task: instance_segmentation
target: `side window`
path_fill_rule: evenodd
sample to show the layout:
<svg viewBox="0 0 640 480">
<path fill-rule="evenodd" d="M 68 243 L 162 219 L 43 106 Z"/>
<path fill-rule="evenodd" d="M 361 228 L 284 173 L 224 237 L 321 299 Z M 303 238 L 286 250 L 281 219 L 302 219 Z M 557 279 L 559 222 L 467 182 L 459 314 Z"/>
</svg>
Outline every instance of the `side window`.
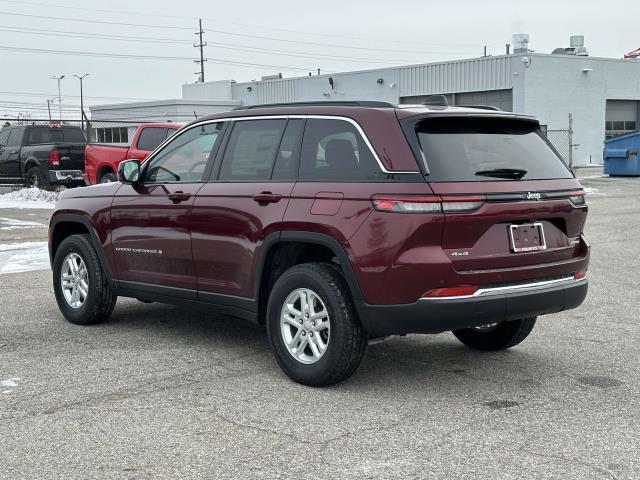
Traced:
<svg viewBox="0 0 640 480">
<path fill-rule="evenodd" d="M 272 179 L 275 180 L 296 180 L 298 175 L 298 170 L 302 133 L 304 128 L 305 120 L 301 119 L 291 119 L 288 123 L 283 136 L 277 154 Z"/>
<path fill-rule="evenodd" d="M 306 124 L 301 157 L 300 179 L 312 181 L 336 181 L 349 180 L 374 181 L 384 176 L 368 146 L 354 125 L 344 120 L 326 119 L 308 119 Z"/>
<path fill-rule="evenodd" d="M 19 127 L 12 129 L 9 133 L 7 143 L 7 147 L 11 148 L 20 147 L 21 145 L 24 129 Z"/>
<path fill-rule="evenodd" d="M 152 183 L 178 182 L 183 183 L 200 181 L 212 150 L 219 138 L 220 131 L 223 124 L 219 123 L 203 124 L 189 129 L 173 137 L 171 141 L 164 146 L 161 151 L 147 163 L 143 175 L 143 182 Z"/>
<path fill-rule="evenodd" d="M 166 139 L 167 135 L 167 129 L 158 127 L 146 127 L 142 129 L 138 138 L 137 147 L 138 150 L 152 151 Z"/>
<path fill-rule="evenodd" d="M 0 131 L 0 146 L 6 146 L 10 129 L 7 128 Z"/>
<path fill-rule="evenodd" d="M 274 119 L 267 119 L 263 120 L 250 120 L 236 121 L 223 156 L 219 180 L 224 181 L 262 181 L 270 179 L 276 155 L 280 142 L 286 120 Z"/>
</svg>

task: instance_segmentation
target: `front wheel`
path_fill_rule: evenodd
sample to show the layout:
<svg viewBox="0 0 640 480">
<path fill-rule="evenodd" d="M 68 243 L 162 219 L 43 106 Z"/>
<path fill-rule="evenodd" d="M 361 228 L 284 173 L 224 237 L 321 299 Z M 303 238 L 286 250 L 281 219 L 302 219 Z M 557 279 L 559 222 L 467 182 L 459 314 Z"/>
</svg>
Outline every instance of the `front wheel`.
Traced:
<svg viewBox="0 0 640 480">
<path fill-rule="evenodd" d="M 467 346 L 476 350 L 491 351 L 496 351 L 510 348 L 522 342 L 531 332 L 536 322 L 536 317 L 532 317 L 501 323 L 496 323 L 452 331 L 456 338 Z"/>
<path fill-rule="evenodd" d="M 270 343 L 279 366 L 294 381 L 310 386 L 329 386 L 344 380 L 351 376 L 361 363 L 366 350 L 368 337 L 363 330 L 352 302 L 346 282 L 337 269 L 330 265 L 321 263 L 309 263 L 295 266 L 286 271 L 276 282 L 270 294 L 267 311 L 267 329 Z"/>
<path fill-rule="evenodd" d="M 115 306 L 117 298 L 112 291 L 107 276 L 102 268 L 96 251 L 88 235 L 73 235 L 63 240 L 55 254 L 53 265 L 53 276 L 54 290 L 57 303 L 61 312 L 68 321 L 75 324 L 86 325 L 95 324 L 103 321 L 110 316 Z"/>
</svg>

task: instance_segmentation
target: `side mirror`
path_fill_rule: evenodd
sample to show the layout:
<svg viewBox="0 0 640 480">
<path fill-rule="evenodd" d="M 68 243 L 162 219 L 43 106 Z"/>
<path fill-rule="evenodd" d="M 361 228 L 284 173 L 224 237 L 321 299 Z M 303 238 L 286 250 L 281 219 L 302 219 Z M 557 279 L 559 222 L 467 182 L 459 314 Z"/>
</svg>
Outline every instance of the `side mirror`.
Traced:
<svg viewBox="0 0 640 480">
<path fill-rule="evenodd" d="M 120 163 L 118 169 L 118 180 L 123 183 L 131 184 L 138 183 L 140 176 L 140 160 L 125 160 Z"/>
</svg>

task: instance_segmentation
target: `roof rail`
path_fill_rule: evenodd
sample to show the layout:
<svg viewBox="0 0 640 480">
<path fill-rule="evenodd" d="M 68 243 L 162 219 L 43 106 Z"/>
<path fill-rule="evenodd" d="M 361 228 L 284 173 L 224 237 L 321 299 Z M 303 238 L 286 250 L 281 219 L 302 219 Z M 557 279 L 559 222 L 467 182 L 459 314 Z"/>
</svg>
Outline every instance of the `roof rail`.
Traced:
<svg viewBox="0 0 640 480">
<path fill-rule="evenodd" d="M 374 101 L 313 101 L 311 102 L 298 102 L 278 103 L 243 106 L 234 108 L 234 110 L 242 110 L 281 107 L 295 107 L 318 106 L 333 106 L 356 107 L 381 108 L 396 108 L 396 106 L 388 102 Z"/>
<path fill-rule="evenodd" d="M 467 108 L 479 109 L 497 111 L 502 111 L 501 109 L 495 106 L 487 105 L 455 105 L 456 107 Z"/>
</svg>

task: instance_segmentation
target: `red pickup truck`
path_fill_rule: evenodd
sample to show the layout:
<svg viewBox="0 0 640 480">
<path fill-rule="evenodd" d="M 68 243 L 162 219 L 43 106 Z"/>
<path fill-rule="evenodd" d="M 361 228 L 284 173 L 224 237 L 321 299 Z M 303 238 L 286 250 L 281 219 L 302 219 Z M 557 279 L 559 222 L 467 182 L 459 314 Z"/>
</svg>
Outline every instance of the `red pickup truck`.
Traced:
<svg viewBox="0 0 640 480">
<path fill-rule="evenodd" d="M 139 125 L 129 146 L 123 146 L 99 144 L 87 144 L 85 151 L 85 168 L 84 179 L 86 184 L 107 183 L 116 181 L 119 162 L 130 159 L 144 160 L 158 146 L 179 129 L 183 125 L 174 123 L 144 123 Z"/>
</svg>

